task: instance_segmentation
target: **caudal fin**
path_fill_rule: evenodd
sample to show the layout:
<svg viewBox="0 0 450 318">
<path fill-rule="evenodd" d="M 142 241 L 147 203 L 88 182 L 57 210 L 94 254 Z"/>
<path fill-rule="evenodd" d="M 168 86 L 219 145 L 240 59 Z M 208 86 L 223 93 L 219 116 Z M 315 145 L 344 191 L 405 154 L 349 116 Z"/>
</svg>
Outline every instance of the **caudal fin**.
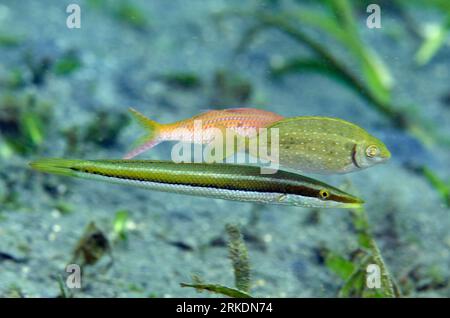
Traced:
<svg viewBox="0 0 450 318">
<path fill-rule="evenodd" d="M 159 133 L 160 124 L 148 118 L 144 115 L 133 108 L 129 108 L 129 110 L 132 115 L 141 126 L 145 129 L 147 133 L 137 140 L 137 146 L 124 156 L 124 159 L 130 159 L 151 148 L 155 146 L 162 141 L 158 139 Z"/>
<path fill-rule="evenodd" d="M 33 169 L 42 172 L 56 174 L 68 176 L 76 176 L 77 174 L 73 168 L 79 165 L 87 162 L 88 161 L 73 159 L 51 158 L 44 158 L 31 162 L 30 165 Z"/>
</svg>

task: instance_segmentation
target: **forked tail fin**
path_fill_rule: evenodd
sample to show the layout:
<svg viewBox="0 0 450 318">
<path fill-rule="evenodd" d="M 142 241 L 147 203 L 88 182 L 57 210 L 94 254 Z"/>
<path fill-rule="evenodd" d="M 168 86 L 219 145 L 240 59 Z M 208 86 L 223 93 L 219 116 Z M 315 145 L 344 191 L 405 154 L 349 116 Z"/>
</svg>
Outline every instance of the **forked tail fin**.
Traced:
<svg viewBox="0 0 450 318">
<path fill-rule="evenodd" d="M 148 118 L 133 108 L 129 108 L 130 112 L 139 124 L 145 129 L 147 133 L 137 140 L 137 146 L 124 156 L 124 159 L 130 159 L 151 148 L 155 146 L 161 142 L 159 139 L 159 132 L 160 124 Z"/>
</svg>

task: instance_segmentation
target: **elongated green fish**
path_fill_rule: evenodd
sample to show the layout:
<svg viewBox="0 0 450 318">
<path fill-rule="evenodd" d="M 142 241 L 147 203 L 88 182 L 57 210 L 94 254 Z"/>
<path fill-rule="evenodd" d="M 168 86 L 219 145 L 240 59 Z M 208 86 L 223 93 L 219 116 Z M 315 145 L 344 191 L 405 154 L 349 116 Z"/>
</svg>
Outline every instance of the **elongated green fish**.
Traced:
<svg viewBox="0 0 450 318">
<path fill-rule="evenodd" d="M 341 174 L 360 170 L 388 160 L 391 155 L 385 144 L 357 125 L 340 119 L 327 117 L 297 117 L 281 120 L 269 126 L 269 130 L 278 129 L 279 144 L 277 156 L 267 157 L 273 139 L 269 138 L 267 143 L 262 142 L 260 152 L 252 155 L 266 160 L 275 159 L 281 168 L 290 171 L 323 174 Z M 271 133 L 266 136 L 271 137 Z"/>
<path fill-rule="evenodd" d="M 268 175 L 260 174 L 259 167 L 242 165 L 191 163 L 176 163 L 169 161 L 139 160 L 81 160 L 59 159 L 40 159 L 30 164 L 34 169 L 45 172 L 76 177 L 93 179 L 115 183 L 126 184 L 161 191 L 240 201 L 246 201 L 271 204 L 282 204 L 306 207 L 329 208 L 351 208 L 361 206 L 362 200 L 324 183 L 299 175 L 283 171 Z"/>
</svg>

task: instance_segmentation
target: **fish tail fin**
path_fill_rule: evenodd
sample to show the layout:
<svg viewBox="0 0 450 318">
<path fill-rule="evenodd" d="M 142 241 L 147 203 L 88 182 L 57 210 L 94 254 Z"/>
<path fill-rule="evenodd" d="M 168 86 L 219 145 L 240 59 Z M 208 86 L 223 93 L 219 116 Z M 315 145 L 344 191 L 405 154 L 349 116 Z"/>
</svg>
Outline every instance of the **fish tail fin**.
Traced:
<svg viewBox="0 0 450 318">
<path fill-rule="evenodd" d="M 161 142 L 159 139 L 159 132 L 161 124 L 148 118 L 144 115 L 135 109 L 130 107 L 129 110 L 132 115 L 139 124 L 145 129 L 147 133 L 145 135 L 138 139 L 135 148 L 134 148 L 124 156 L 124 159 L 130 159 L 151 148 L 155 146 Z"/>
<path fill-rule="evenodd" d="M 130 107 L 129 110 L 131 114 L 140 125 L 145 129 L 146 129 L 149 135 L 153 135 L 159 130 L 160 126 L 160 124 L 150 119 L 135 109 Z"/>
<path fill-rule="evenodd" d="M 71 159 L 53 158 L 45 158 L 40 160 L 32 161 L 29 165 L 35 170 L 48 173 L 63 175 L 68 176 L 76 176 L 77 174 L 73 168 L 81 164 L 88 162 L 84 160 Z"/>
</svg>

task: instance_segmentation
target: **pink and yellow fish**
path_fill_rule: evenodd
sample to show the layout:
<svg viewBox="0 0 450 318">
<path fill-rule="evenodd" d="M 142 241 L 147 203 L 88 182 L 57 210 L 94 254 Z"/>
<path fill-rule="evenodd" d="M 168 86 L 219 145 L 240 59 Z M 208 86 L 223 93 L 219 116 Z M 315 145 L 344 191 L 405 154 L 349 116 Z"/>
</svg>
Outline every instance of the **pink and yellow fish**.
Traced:
<svg viewBox="0 0 450 318">
<path fill-rule="evenodd" d="M 251 108 L 233 108 L 221 110 L 211 110 L 200 114 L 193 117 L 172 123 L 166 124 L 157 123 L 134 109 L 130 108 L 131 113 L 143 127 L 147 130 L 147 134 L 140 139 L 137 147 L 125 155 L 123 159 L 130 159 L 140 154 L 164 141 L 178 141 L 205 144 L 210 143 L 214 137 L 214 131 L 209 128 L 216 128 L 223 131 L 229 129 L 238 135 L 245 137 L 253 137 L 259 128 L 264 128 L 284 118 L 284 117 L 272 112 Z M 201 124 L 202 134 L 195 134 L 196 123 Z M 183 133 L 179 133 L 182 129 Z"/>
</svg>

